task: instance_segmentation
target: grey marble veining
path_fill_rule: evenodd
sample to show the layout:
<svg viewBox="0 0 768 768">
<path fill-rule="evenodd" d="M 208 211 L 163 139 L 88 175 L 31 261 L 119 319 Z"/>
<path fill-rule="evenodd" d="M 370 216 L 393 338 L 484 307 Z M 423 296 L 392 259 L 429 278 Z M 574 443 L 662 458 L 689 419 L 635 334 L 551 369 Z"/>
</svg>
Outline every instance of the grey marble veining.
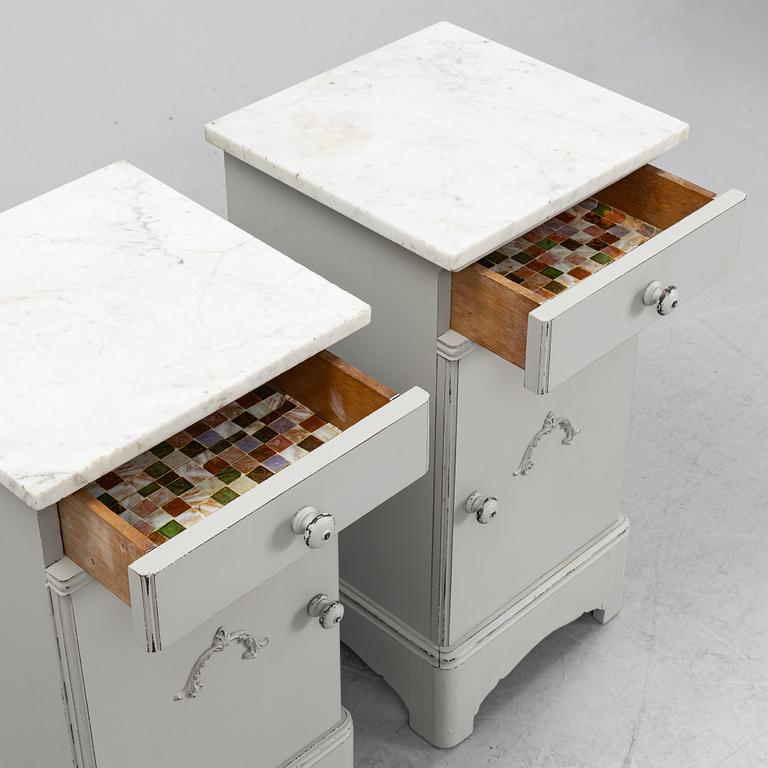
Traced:
<svg viewBox="0 0 768 768">
<path fill-rule="evenodd" d="M 432 26 L 207 124 L 207 140 L 230 154 L 446 269 L 458 270 L 684 141 L 689 127 L 681 121 L 445 21 Z"/>
<path fill-rule="evenodd" d="M 126 162 L 120 162 L 109 166 L 0 214 L 0 368 L 3 377 L 0 404 L 0 482 L 36 510 L 47 506 L 242 394 L 364 326 L 371 319 L 369 306 Z"/>
</svg>

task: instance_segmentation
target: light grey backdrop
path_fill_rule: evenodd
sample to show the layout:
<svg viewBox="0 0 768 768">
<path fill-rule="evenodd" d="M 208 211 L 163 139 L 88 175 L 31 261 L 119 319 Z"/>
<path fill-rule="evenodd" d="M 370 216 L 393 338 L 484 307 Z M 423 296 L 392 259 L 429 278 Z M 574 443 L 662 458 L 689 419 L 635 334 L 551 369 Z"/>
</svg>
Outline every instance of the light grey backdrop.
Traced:
<svg viewBox="0 0 768 768">
<path fill-rule="evenodd" d="M 626 0 L 620 3 L 546 2 L 511 0 L 354 0 L 296 1 L 234 0 L 218 3 L 183 0 L 119 2 L 100 0 L 16 3 L 3 0 L 0 19 L 0 211 L 119 158 L 129 160 L 220 214 L 224 212 L 223 180 L 218 152 L 204 143 L 201 130 L 205 122 L 436 21 L 449 20 L 695 123 L 697 150 L 716 151 L 719 137 L 708 118 L 729 104 L 721 88 L 716 99 L 700 98 L 710 92 L 709 84 L 694 82 L 696 56 L 712 56 L 708 41 L 691 39 L 686 29 L 691 10 L 708 4 L 697 0 Z M 742 82 L 748 71 L 735 72 L 738 62 L 730 61 L 727 68 Z M 675 159 L 680 163 L 691 151 L 681 147 Z M 657 58 L 660 35 L 665 46 L 663 59 Z M 719 40 L 720 51 L 728 49 L 726 40 Z"/>
<path fill-rule="evenodd" d="M 357 768 L 402 766 L 602 768 L 756 768 L 768 765 L 768 278 L 761 225 L 768 215 L 768 4 L 758 0 L 627 0 L 623 2 L 447 0 L 204 3 L 179 1 L 118 3 L 90 0 L 81 2 L 1 4 L 0 26 L 0 210 L 121 157 L 131 161 L 221 214 L 225 210 L 221 158 L 201 137 L 204 122 L 435 21 L 448 19 L 691 122 L 690 141 L 660 161 L 661 166 L 719 192 L 735 185 L 749 193 L 740 270 L 642 335 L 624 504 L 634 524 L 623 614 L 604 628 L 584 619 L 548 637 L 491 695 L 479 712 L 475 737 L 449 753 L 432 749 L 407 729 L 405 712 L 396 696 L 352 656 L 346 655 L 343 698 L 355 715 Z"/>
</svg>

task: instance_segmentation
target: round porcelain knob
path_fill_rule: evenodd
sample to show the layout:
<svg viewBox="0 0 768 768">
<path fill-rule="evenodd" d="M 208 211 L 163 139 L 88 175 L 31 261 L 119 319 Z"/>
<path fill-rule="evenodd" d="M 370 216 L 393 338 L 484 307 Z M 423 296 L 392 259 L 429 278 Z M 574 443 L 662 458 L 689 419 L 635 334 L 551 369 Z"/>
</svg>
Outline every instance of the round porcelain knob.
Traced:
<svg viewBox="0 0 768 768">
<path fill-rule="evenodd" d="M 312 506 L 307 506 L 298 511 L 292 519 L 292 529 L 295 534 L 303 536 L 306 546 L 312 549 L 322 547 L 330 540 L 335 531 L 335 521 L 333 515 L 329 513 L 322 513 Z"/>
<path fill-rule="evenodd" d="M 467 499 L 465 503 L 465 508 L 468 513 L 475 515 L 478 522 L 482 524 L 487 524 L 495 517 L 498 511 L 498 502 L 497 498 L 483 494 L 484 493 L 475 490 Z"/>
<path fill-rule="evenodd" d="M 311 599 L 306 610 L 310 616 L 318 618 L 320 626 L 324 629 L 331 629 L 340 623 L 344 615 L 344 607 L 341 602 L 332 600 L 325 594 L 318 594 Z"/>
<path fill-rule="evenodd" d="M 679 293 L 677 287 L 673 285 L 663 287 L 659 281 L 652 281 L 646 288 L 643 295 L 643 301 L 646 306 L 655 306 L 658 314 L 663 315 L 671 314 L 677 307 L 679 303 Z"/>
</svg>

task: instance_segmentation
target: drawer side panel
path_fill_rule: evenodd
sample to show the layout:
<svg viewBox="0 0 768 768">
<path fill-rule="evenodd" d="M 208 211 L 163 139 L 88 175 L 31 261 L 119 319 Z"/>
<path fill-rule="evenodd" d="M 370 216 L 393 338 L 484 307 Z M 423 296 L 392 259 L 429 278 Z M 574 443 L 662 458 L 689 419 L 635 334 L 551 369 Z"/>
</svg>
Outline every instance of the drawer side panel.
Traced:
<svg viewBox="0 0 768 768">
<path fill-rule="evenodd" d="M 452 275 L 450 328 L 522 368 L 525 364 L 526 330 L 529 312 L 537 308 L 540 302 L 523 290 L 515 290 L 514 286 L 502 276 L 475 264 Z M 514 301 L 510 301 L 510 292 L 514 293 Z"/>
<path fill-rule="evenodd" d="M 155 546 L 144 536 L 84 490 L 80 491 L 63 499 L 58 504 L 58 510 L 62 540 L 65 554 L 91 576 L 103 584 L 125 604 L 130 605 L 128 566 Z"/>
</svg>

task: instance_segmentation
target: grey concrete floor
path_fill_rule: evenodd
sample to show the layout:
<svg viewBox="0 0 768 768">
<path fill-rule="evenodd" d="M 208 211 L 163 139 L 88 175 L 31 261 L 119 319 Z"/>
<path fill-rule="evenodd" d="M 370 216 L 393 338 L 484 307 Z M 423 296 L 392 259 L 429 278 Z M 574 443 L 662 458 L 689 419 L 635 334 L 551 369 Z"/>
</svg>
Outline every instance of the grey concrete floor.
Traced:
<svg viewBox="0 0 768 768">
<path fill-rule="evenodd" d="M 659 165 L 718 192 L 736 186 L 749 195 L 739 270 L 642 334 L 625 476 L 624 508 L 633 523 L 623 611 L 604 627 L 586 616 L 548 637 L 489 695 L 477 714 L 473 737 L 451 751 L 436 750 L 408 729 L 405 707 L 387 685 L 348 650 L 343 656 L 343 701 L 355 717 L 356 768 L 433 767 L 668 768 L 762 768 L 768 765 L 768 258 L 760 227 L 768 228 L 768 11 L 766 4 L 711 2 L 634 42 L 634 59 L 645 58 L 655 86 L 644 89 L 638 68 L 606 72 L 602 82 L 692 122 L 690 142 L 660 161 Z"/>
</svg>

